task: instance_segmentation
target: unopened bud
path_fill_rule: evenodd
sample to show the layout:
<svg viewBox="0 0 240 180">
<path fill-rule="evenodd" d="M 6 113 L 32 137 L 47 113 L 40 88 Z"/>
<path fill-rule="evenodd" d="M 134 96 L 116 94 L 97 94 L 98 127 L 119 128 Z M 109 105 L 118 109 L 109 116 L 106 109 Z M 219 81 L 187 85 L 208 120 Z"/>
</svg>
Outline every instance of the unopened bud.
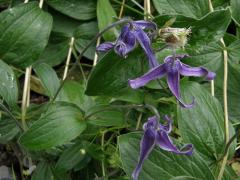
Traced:
<svg viewBox="0 0 240 180">
<path fill-rule="evenodd" d="M 87 154 L 86 153 L 86 150 L 84 149 L 80 149 L 80 153 L 83 155 Z"/>
</svg>

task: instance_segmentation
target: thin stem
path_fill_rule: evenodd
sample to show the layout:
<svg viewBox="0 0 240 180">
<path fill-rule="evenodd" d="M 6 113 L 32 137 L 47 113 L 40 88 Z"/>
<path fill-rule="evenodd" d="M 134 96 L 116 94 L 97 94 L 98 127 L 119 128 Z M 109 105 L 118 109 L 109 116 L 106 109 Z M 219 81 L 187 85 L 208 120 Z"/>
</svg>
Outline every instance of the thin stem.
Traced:
<svg viewBox="0 0 240 180">
<path fill-rule="evenodd" d="M 23 91 L 22 104 L 21 108 L 22 114 L 22 118 L 21 116 L 22 121 L 22 125 L 24 130 L 27 130 L 27 125 L 25 119 L 27 108 L 29 103 L 28 102 L 29 98 L 30 99 L 29 95 L 30 93 L 29 94 L 30 88 L 30 80 L 32 67 L 31 66 L 27 68 L 26 69 L 24 83 Z"/>
<path fill-rule="evenodd" d="M 105 168 L 104 157 L 102 161 L 101 160 L 102 170 L 102 175 L 104 178 L 105 180 L 106 176 Z M 101 144 L 102 150 L 104 153 L 104 144 L 105 136 L 105 132 L 103 132 L 102 135 L 101 140 Z"/>
<path fill-rule="evenodd" d="M 140 15 L 145 16 L 144 13 L 141 12 L 133 8 L 132 7 L 125 4 L 124 3 L 124 7 Z M 117 0 L 113 0 L 115 3 L 116 1 L 116 3 L 121 5 L 122 3 Z"/>
<path fill-rule="evenodd" d="M 215 88 L 214 84 L 214 80 L 212 80 L 210 81 L 211 89 L 211 95 L 214 96 L 215 95 L 214 90 L 215 92 L 214 88 L 215 90 L 214 86 Z M 214 10 L 211 0 L 209 0 L 209 11 L 211 12 L 215 11 Z"/>
<path fill-rule="evenodd" d="M 64 71 L 63 78 L 62 77 L 63 80 L 66 79 L 68 71 L 69 65 L 71 58 L 72 51 L 74 42 L 74 37 L 71 37 L 71 40 L 70 40 L 68 53 L 66 63 Z"/>
<path fill-rule="evenodd" d="M 71 74 L 71 73 L 74 69 L 79 63 L 79 62 L 83 55 L 88 49 L 97 39 L 98 37 L 102 36 L 105 32 L 114 27 L 121 24 L 130 22 L 133 20 L 129 19 L 122 19 L 118 21 L 114 23 L 113 23 L 97 34 L 96 35 L 85 47 L 82 51 L 77 58 L 76 62 L 74 64 L 69 71 L 70 72 L 67 74 Z M 66 80 L 65 78 L 61 83 L 54 96 L 52 100 L 51 101 L 52 104 L 56 99 L 64 84 Z"/>
<path fill-rule="evenodd" d="M 137 130 L 139 129 L 142 117 L 142 115 L 144 114 L 140 113 L 138 119 L 136 127 L 136 131 Z"/>
<path fill-rule="evenodd" d="M 214 96 L 215 96 L 215 89 L 214 91 L 215 87 L 214 84 L 214 80 L 212 80 L 210 81 L 211 87 L 211 95 Z"/>
<path fill-rule="evenodd" d="M 140 9 L 144 11 L 144 7 L 141 6 L 137 1 L 133 0 L 131 0 L 134 4 L 138 6 Z"/>
<path fill-rule="evenodd" d="M 8 109 L 5 105 L 0 102 L 0 108 L 10 116 L 10 117 L 15 123 L 20 130 L 21 131 L 23 132 L 24 130 L 21 124 L 10 111 L 9 109 L 8 111 Z"/>
<path fill-rule="evenodd" d="M 121 19 L 123 14 L 124 7 L 125 3 L 125 0 L 122 0 L 122 2 L 119 14 L 118 18 Z"/>
<path fill-rule="evenodd" d="M 96 66 L 98 59 L 98 55 L 96 50 L 94 56 L 93 66 Z M 99 37 L 98 37 L 96 45 L 96 47 L 99 46 L 101 38 Z"/>
<path fill-rule="evenodd" d="M 77 62 L 78 65 L 80 70 L 83 77 L 84 83 L 86 84 L 87 83 L 87 79 L 83 69 L 82 66 L 81 62 L 79 61 L 81 60 L 78 61 Z M 76 61 L 78 57 L 77 54 L 76 50 L 73 48 L 72 51 L 73 54 L 76 59 Z"/>
<path fill-rule="evenodd" d="M 151 5 L 150 0 L 144 0 L 144 12 L 145 16 L 144 19 L 147 20 L 151 18 Z"/>
<path fill-rule="evenodd" d="M 225 43 L 222 37 L 221 40 L 220 40 L 224 48 L 223 50 L 224 66 L 224 70 L 223 87 L 223 95 L 224 111 L 224 115 L 225 133 L 225 143 L 227 144 L 229 140 L 229 127 L 228 110 L 227 92 L 227 88 L 228 70 L 228 53 L 226 49 Z M 220 180 L 222 179 L 224 172 L 226 164 L 227 164 L 228 154 L 229 149 L 227 149 L 227 151 L 224 157 L 223 158 L 219 174 L 217 179 Z"/>
<path fill-rule="evenodd" d="M 44 0 L 40 0 L 39 4 L 39 8 L 42 8 L 43 6 L 43 4 Z"/>
</svg>

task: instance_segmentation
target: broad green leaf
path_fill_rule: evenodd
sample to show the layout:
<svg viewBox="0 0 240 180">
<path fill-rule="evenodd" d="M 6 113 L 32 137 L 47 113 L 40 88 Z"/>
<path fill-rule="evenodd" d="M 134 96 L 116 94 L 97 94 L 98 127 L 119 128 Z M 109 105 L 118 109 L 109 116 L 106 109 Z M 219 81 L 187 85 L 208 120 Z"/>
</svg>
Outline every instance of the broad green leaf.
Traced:
<svg viewBox="0 0 240 180">
<path fill-rule="evenodd" d="M 191 26 L 192 32 L 189 42 L 192 45 L 200 44 L 205 45 L 213 41 L 219 41 L 224 35 L 231 20 L 231 14 L 229 9 L 225 10 L 220 10 L 210 13 L 199 20 L 192 24 L 189 24 L 190 28 Z"/>
<path fill-rule="evenodd" d="M 19 132 L 19 128 L 18 128 L 13 120 L 8 118 L 1 117 L 0 122 L 0 142 L 1 144 L 5 144 L 12 140 Z"/>
<path fill-rule="evenodd" d="M 51 165 L 46 162 L 40 162 L 37 166 L 37 167 L 34 171 L 33 176 L 32 174 L 31 180 L 52 180 L 53 178 L 52 170 L 50 169 L 52 169 Z"/>
<path fill-rule="evenodd" d="M 119 110 L 115 108 L 112 108 L 108 106 L 96 106 L 92 108 L 91 111 L 88 112 L 87 116 L 90 114 L 94 114 L 88 119 L 88 123 L 95 125 L 102 126 L 122 126 L 124 123 L 124 119 L 125 119 L 123 111 Z"/>
<path fill-rule="evenodd" d="M 97 12 L 98 26 L 100 31 L 101 31 L 114 22 L 114 17 L 117 17 L 116 13 L 111 4 L 109 0 L 97 0 Z M 116 28 L 113 28 L 107 31 L 107 32 L 103 34 L 104 39 L 109 41 L 110 40 L 115 40 L 117 33 L 117 32 Z"/>
<path fill-rule="evenodd" d="M 75 41 L 75 46 L 79 53 L 83 52 L 82 51 L 91 40 L 95 37 L 98 32 L 97 22 L 89 22 L 89 23 L 85 23 L 79 26 L 78 27 L 75 31 L 74 33 Z M 95 44 L 94 42 L 84 54 L 87 58 L 92 59 L 94 58 L 96 42 Z"/>
<path fill-rule="evenodd" d="M 57 98 L 58 101 L 63 101 L 76 104 L 79 107 L 84 111 L 86 112 L 87 111 L 93 106 L 95 105 L 95 101 L 94 103 L 93 98 L 88 96 L 84 94 L 85 88 L 85 86 L 75 81 L 66 81 L 64 85 Z"/>
<path fill-rule="evenodd" d="M 43 51 L 47 44 L 50 33 L 52 26 L 52 18 L 50 15 L 39 8 L 37 3 L 28 3 L 26 4 L 22 4 L 13 8 L 11 8 L 0 13 L 0 56 L 2 60 L 10 64 L 20 67 L 26 67 L 30 65 L 37 60 L 39 56 Z"/>
<path fill-rule="evenodd" d="M 40 56 L 37 62 L 38 63 L 45 63 L 51 66 L 55 66 L 58 65 L 64 61 L 67 56 L 68 51 L 69 47 L 70 38 L 68 37 L 64 37 L 62 34 L 58 33 L 52 32 L 47 46 L 43 52 Z"/>
<path fill-rule="evenodd" d="M 45 89 L 47 95 L 51 98 L 53 98 L 57 91 L 60 85 L 60 82 L 55 71 L 49 65 L 44 63 L 42 63 L 34 65 L 34 70 L 37 75 L 40 79 L 42 84 Z"/>
<path fill-rule="evenodd" d="M 155 147 L 148 158 L 144 162 L 142 170 L 140 173 L 139 180 L 143 180 L 150 179 L 154 180 L 158 177 L 161 177 L 161 179 L 168 180 L 180 178 L 181 180 L 182 176 L 186 176 L 197 179 L 203 179 L 214 180 L 214 177 L 207 165 L 197 152 L 195 150 L 192 156 L 179 155 L 175 154 L 162 150 L 158 147 Z M 123 166 L 124 170 L 127 174 L 130 177 L 137 163 L 139 154 L 140 134 L 138 133 L 128 133 L 130 134 L 121 135 L 119 138 L 119 147 L 121 159 Z"/>
<path fill-rule="evenodd" d="M 231 0 L 230 3 L 231 4 L 232 16 L 234 20 L 237 24 L 239 27 L 240 25 L 240 12 L 239 14 L 240 8 L 240 1 L 238 0 Z"/>
<path fill-rule="evenodd" d="M 113 95 L 117 95 L 117 93 L 128 87 L 128 80 L 134 78 L 135 78 L 143 74 L 141 62 L 144 57 L 142 53 L 138 50 L 137 50 L 127 55 L 129 56 L 125 59 L 116 55 L 114 51 L 111 51 L 104 56 L 95 67 L 92 71 L 88 81 L 86 92 L 87 95 L 106 95 L 110 96 Z M 144 63 L 146 64 L 148 60 L 144 59 Z"/>
<path fill-rule="evenodd" d="M 47 4 L 58 11 L 59 11 L 64 14 L 69 16 L 70 17 L 80 20 L 88 20 L 93 18 L 96 17 L 96 5 L 95 0 L 86 0 L 88 1 L 82 0 L 46 0 Z"/>
<path fill-rule="evenodd" d="M 183 28 L 188 28 L 190 27 L 192 32 L 189 38 L 189 39 L 188 43 L 193 46 L 197 46 L 197 48 L 201 48 L 201 46 L 205 46 L 209 44 L 210 43 L 219 41 L 224 35 L 231 20 L 231 14 L 229 9 L 225 9 L 227 10 L 218 10 L 208 14 L 200 19 L 197 20 L 189 17 L 187 17 L 180 15 L 164 15 L 156 17 L 154 20 L 160 27 L 162 26 L 168 21 L 173 18 L 176 18 L 172 27 Z"/>
<path fill-rule="evenodd" d="M 86 123 L 82 119 L 82 113 L 80 109 L 73 105 L 68 103 L 59 103 L 61 102 L 50 105 L 46 113 L 43 113 L 39 120 L 36 121 L 20 138 L 20 143 L 25 147 L 30 150 L 41 150 L 50 148 L 54 146 L 61 145 L 65 143 L 70 141 L 80 135 L 86 127 Z"/>
<path fill-rule="evenodd" d="M 17 80 L 13 71 L 8 65 L 1 60 L 0 61 L 0 96 L 4 99 L 2 100 L 6 101 L 9 106 L 13 106 L 17 104 L 18 96 L 18 91 Z"/>
<path fill-rule="evenodd" d="M 238 63 L 240 60 L 240 50 L 239 52 L 240 46 L 240 41 L 239 39 L 232 42 L 232 43 L 227 46 L 228 55 L 230 62 L 232 62 L 238 64 Z"/>
<path fill-rule="evenodd" d="M 228 104 L 229 118 L 233 120 L 237 120 L 239 123 L 240 115 L 240 110 L 239 112 L 240 104 L 240 92 L 239 90 L 240 86 L 239 81 L 240 83 L 240 66 L 230 63 L 228 65 Z M 215 81 L 215 88 L 216 96 L 222 103 L 223 101 L 223 62 L 221 68 L 217 71 L 217 75 Z"/>
<path fill-rule="evenodd" d="M 202 1 L 196 0 L 154 0 L 153 2 L 155 7 L 159 13 L 160 14 L 165 14 L 169 15 L 171 14 L 180 15 L 184 15 L 184 16 L 193 18 L 197 19 L 202 17 L 208 13 L 209 11 L 209 9 L 208 0 L 200 0 Z"/>
<path fill-rule="evenodd" d="M 222 154 L 225 147 L 224 136 L 224 126 L 223 111 L 221 105 L 216 98 L 212 96 L 207 90 L 197 83 L 191 82 L 183 82 L 181 88 L 182 97 L 185 102 L 190 102 L 194 96 L 196 103 L 194 107 L 190 109 L 185 109 L 178 106 L 177 112 L 178 120 L 178 124 L 180 132 L 184 141 L 192 143 L 197 151 L 203 155 L 214 160 L 221 157 Z M 234 147 L 234 142 L 231 146 L 231 151 Z M 232 127 L 230 123 L 230 128 L 232 131 Z"/>
<path fill-rule="evenodd" d="M 192 66 L 203 66 L 207 68 L 212 71 L 215 71 L 219 69 L 221 65 L 221 63 L 223 59 L 223 53 L 222 55 L 223 49 L 222 44 L 219 42 L 212 42 L 214 43 L 210 43 L 207 45 L 203 46 L 200 48 L 192 48 L 190 47 L 186 49 L 187 53 L 191 56 L 190 57 L 183 60 L 184 62 L 185 63 Z"/>
<path fill-rule="evenodd" d="M 86 150 L 83 148 L 85 148 L 82 143 L 76 142 L 75 144 L 69 147 L 65 150 L 64 151 L 60 156 L 56 164 L 56 167 L 55 167 L 57 171 L 67 171 L 73 168 L 81 162 L 85 158 L 86 154 Z"/>
</svg>

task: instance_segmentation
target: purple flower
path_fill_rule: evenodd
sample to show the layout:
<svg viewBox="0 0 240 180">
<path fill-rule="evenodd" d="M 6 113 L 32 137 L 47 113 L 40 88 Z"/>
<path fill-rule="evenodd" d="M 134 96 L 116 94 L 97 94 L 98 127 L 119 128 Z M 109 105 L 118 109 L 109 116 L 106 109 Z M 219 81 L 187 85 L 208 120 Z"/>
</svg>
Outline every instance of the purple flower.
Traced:
<svg viewBox="0 0 240 180">
<path fill-rule="evenodd" d="M 167 121 L 167 124 L 160 124 L 158 121 L 156 116 L 154 116 L 147 119 L 149 120 L 143 125 L 144 134 L 141 140 L 140 145 L 140 154 L 137 166 L 136 167 L 132 174 L 133 180 L 137 180 L 142 167 L 144 161 L 149 155 L 155 145 L 158 145 L 161 149 L 178 154 L 192 155 L 193 151 L 193 145 L 191 144 L 187 144 L 180 149 L 177 148 L 173 143 L 169 136 L 170 131 L 171 133 L 172 127 L 172 122 L 168 116 L 164 116 L 164 120 Z"/>
<path fill-rule="evenodd" d="M 188 104 L 183 103 L 181 100 L 179 83 L 180 79 L 180 75 L 185 76 L 193 76 L 198 77 L 205 76 L 207 80 L 211 80 L 215 78 L 215 73 L 213 72 L 208 71 L 206 68 L 202 67 L 191 67 L 181 62 L 180 59 L 181 59 L 188 56 L 186 55 L 176 55 L 175 59 L 175 61 L 173 56 L 167 56 L 164 61 L 164 63 L 152 69 L 141 77 L 131 80 L 129 80 L 129 84 L 131 88 L 136 89 L 143 86 L 149 82 L 149 81 L 154 80 L 158 78 L 162 78 L 163 76 L 167 76 L 167 82 L 170 90 L 177 99 L 182 107 L 189 108 L 193 106 L 195 102 L 193 98 L 192 103 Z"/>
<path fill-rule="evenodd" d="M 145 53 L 149 60 L 150 67 L 154 67 L 158 65 L 158 63 L 154 55 L 154 53 L 151 47 L 151 41 L 149 37 L 145 31 L 143 30 L 156 30 L 157 28 L 156 24 L 155 24 L 151 22 L 141 20 L 139 21 L 133 21 L 127 24 L 123 27 L 119 36 L 115 43 L 111 42 L 106 42 L 101 44 L 97 47 L 97 51 L 101 52 L 105 52 L 108 51 L 113 48 L 116 53 L 121 56 L 124 57 L 136 47 L 137 43 L 138 42 L 143 49 Z"/>
</svg>

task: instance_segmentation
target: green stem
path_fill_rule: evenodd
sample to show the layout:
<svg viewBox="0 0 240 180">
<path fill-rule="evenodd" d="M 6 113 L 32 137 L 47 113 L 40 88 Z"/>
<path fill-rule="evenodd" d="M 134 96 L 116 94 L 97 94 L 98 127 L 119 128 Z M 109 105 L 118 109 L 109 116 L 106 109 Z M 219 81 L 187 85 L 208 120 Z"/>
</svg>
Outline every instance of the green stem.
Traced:
<svg viewBox="0 0 240 180">
<path fill-rule="evenodd" d="M 123 19 L 118 21 L 114 23 L 113 23 L 97 34 L 96 35 L 85 47 L 82 51 L 77 58 L 76 62 L 74 64 L 69 71 L 68 75 L 69 74 L 71 74 L 71 73 L 75 68 L 77 64 L 78 66 L 79 61 L 82 57 L 84 54 L 93 43 L 95 43 L 95 42 L 98 38 L 98 37 L 102 36 L 105 32 L 114 27 L 121 24 L 127 23 L 133 21 L 130 19 Z M 61 83 L 54 96 L 50 103 L 50 104 L 54 102 L 56 100 L 57 96 L 61 90 L 66 80 L 65 78 Z"/>
<path fill-rule="evenodd" d="M 132 7 L 125 4 L 124 3 L 124 7 L 140 15 L 145 16 L 145 14 L 133 8 Z M 114 1 L 116 3 L 121 5 L 123 3 L 118 1 L 119 0 L 111 0 Z"/>
<path fill-rule="evenodd" d="M 21 124 L 15 117 L 8 109 L 4 104 L 0 103 L 0 108 L 10 116 L 10 117 L 15 123 L 19 129 L 23 132 L 24 132 L 24 129 L 23 129 Z"/>
<path fill-rule="evenodd" d="M 103 158 L 102 162 L 101 160 L 102 170 L 102 175 L 105 180 L 106 178 L 105 166 L 104 159 L 106 158 Z M 105 136 L 105 132 L 103 132 L 102 135 L 101 140 L 101 144 L 102 150 L 104 153 L 104 144 Z"/>
</svg>

